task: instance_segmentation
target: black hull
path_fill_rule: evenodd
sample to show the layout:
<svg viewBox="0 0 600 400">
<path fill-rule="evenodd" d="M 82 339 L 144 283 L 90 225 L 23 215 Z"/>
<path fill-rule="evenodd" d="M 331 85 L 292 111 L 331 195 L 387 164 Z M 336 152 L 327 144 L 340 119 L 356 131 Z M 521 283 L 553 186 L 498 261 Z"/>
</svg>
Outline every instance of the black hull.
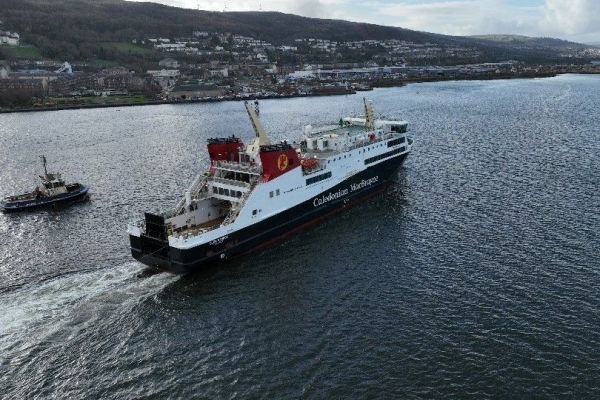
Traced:
<svg viewBox="0 0 600 400">
<path fill-rule="evenodd" d="M 84 200 L 88 197 L 89 188 L 85 186 L 81 186 L 79 189 L 59 195 L 48 198 L 33 199 L 28 201 L 14 201 L 16 202 L 4 201 L 0 202 L 0 208 L 3 212 L 7 213 L 33 210 L 57 206 L 63 206 Z"/>
<path fill-rule="evenodd" d="M 218 244 L 205 244 L 186 250 L 170 247 L 166 239 L 147 236 L 143 234 L 139 237 L 130 235 L 131 252 L 134 258 L 148 266 L 179 274 L 192 272 L 223 263 L 229 259 L 247 254 L 262 248 L 268 247 L 285 239 L 300 230 L 306 228 L 349 208 L 385 190 L 389 184 L 392 177 L 405 159 L 407 154 L 399 156 L 373 166 L 330 189 L 300 204 L 277 215 L 232 233 L 218 240 Z"/>
</svg>

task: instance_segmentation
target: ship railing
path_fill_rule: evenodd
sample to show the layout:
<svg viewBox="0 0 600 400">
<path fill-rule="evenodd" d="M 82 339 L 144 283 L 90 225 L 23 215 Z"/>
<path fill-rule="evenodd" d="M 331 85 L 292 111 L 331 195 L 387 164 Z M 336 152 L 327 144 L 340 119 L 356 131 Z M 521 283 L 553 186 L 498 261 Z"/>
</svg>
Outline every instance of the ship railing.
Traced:
<svg viewBox="0 0 600 400">
<path fill-rule="evenodd" d="M 199 196 L 201 191 L 206 188 L 206 182 L 204 175 L 200 174 L 194 180 L 190 186 L 188 190 L 192 198 L 198 200 L 207 196 Z M 184 196 L 177 204 L 174 209 L 171 216 L 178 215 L 182 213 L 184 209 L 186 201 Z"/>
<path fill-rule="evenodd" d="M 326 169 L 326 165 L 324 165 L 325 161 L 326 160 L 319 160 L 319 166 L 314 168 L 308 169 L 303 169 L 302 172 L 303 172 L 303 176 L 306 176 L 314 174 L 322 171 Z"/>
<path fill-rule="evenodd" d="M 376 143 L 397 137 L 399 135 L 396 133 L 389 133 L 378 137 L 374 140 L 361 140 L 349 146 L 346 146 L 347 151 L 348 151 L 368 146 L 372 144 Z"/>
<path fill-rule="evenodd" d="M 253 189 L 259 181 L 259 177 L 253 177 L 250 181 L 250 191 L 244 192 L 239 202 L 239 203 L 233 205 L 230 211 L 221 225 L 227 225 L 233 223 L 241 211 L 251 193 Z"/>
<path fill-rule="evenodd" d="M 337 131 L 347 127 L 341 127 L 338 125 L 332 125 L 330 126 L 326 126 L 318 128 L 313 128 L 311 132 L 306 135 L 308 137 L 313 138 L 311 137 L 316 137 L 324 134 Z"/>
<path fill-rule="evenodd" d="M 205 179 L 204 180 L 205 176 L 201 174 L 199 175 L 198 175 L 190 186 L 189 190 L 193 197 L 197 192 L 199 192 L 203 184 Z"/>
<path fill-rule="evenodd" d="M 217 177 L 212 177 L 208 179 L 212 182 L 220 183 L 226 185 L 234 186 L 244 188 L 248 188 L 252 185 L 250 183 L 229 179 Z"/>
<path fill-rule="evenodd" d="M 218 161 L 217 160 L 216 167 L 219 168 L 239 172 L 255 174 L 261 174 L 261 167 L 253 163 L 242 162 Z"/>
</svg>

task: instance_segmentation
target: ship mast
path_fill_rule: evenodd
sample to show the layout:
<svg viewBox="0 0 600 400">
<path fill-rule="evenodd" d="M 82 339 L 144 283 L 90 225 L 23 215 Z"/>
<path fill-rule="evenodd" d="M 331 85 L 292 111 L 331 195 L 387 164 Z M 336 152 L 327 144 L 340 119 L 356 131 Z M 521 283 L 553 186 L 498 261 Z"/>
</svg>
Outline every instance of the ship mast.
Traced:
<svg viewBox="0 0 600 400">
<path fill-rule="evenodd" d="M 42 161 L 44 172 L 46 179 L 48 179 L 47 164 L 46 156 L 42 155 L 40 157 Z"/>
<path fill-rule="evenodd" d="M 244 104 L 251 121 L 251 123 L 256 135 L 256 139 L 254 144 L 260 146 L 267 145 L 271 144 L 269 139 L 258 117 L 259 111 L 259 106 L 257 101 L 254 102 L 254 108 L 252 108 L 251 103 L 246 101 Z"/>
<path fill-rule="evenodd" d="M 252 144 L 249 144 L 246 148 L 245 153 L 250 157 L 257 163 L 259 159 L 260 147 L 270 145 L 270 141 L 258 117 L 259 111 L 258 101 L 254 101 L 254 107 L 253 109 L 252 104 L 246 101 L 244 104 L 247 112 L 250 118 L 251 123 L 255 133 L 256 137 Z"/>
<path fill-rule="evenodd" d="M 364 105 L 365 109 L 365 130 L 370 131 L 374 130 L 374 113 L 373 104 L 370 100 L 367 102 L 366 98 L 363 98 Z"/>
</svg>

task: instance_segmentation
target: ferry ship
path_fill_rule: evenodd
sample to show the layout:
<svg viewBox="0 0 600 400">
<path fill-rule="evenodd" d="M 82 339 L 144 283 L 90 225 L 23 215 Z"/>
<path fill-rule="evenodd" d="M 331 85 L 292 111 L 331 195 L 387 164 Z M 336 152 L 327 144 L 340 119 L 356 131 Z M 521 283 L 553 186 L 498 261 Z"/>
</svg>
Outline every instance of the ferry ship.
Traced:
<svg viewBox="0 0 600 400">
<path fill-rule="evenodd" d="M 308 125 L 303 128 L 302 140 L 298 145 L 285 142 L 271 143 L 259 118 L 258 102 L 246 102 L 245 107 L 255 134 L 254 141 L 246 146 L 238 136 L 208 139 L 208 151 L 211 163 L 208 172 L 198 175 L 175 207 L 163 213 L 145 213 L 144 218 L 128 225 L 132 257 L 149 266 L 175 273 L 187 273 L 268 247 L 307 227 L 346 209 L 384 190 L 411 150 L 413 140 L 407 135 L 407 121 L 376 119 L 372 102 L 364 100 L 364 117 L 345 117 L 333 126 L 317 129 Z"/>
</svg>

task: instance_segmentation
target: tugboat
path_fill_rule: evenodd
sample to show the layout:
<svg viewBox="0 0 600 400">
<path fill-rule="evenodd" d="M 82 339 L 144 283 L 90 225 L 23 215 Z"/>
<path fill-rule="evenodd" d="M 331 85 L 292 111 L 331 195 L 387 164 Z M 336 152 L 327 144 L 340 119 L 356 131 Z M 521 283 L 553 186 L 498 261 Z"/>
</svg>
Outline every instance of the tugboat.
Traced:
<svg viewBox="0 0 600 400">
<path fill-rule="evenodd" d="M 38 186 L 31 192 L 18 195 L 9 196 L 0 201 L 0 209 L 4 212 L 24 211 L 44 207 L 70 203 L 87 199 L 89 188 L 79 183 L 74 183 L 66 184 L 62 178 L 60 173 L 49 173 L 47 170 L 47 161 L 44 155 L 41 156 L 44 170 L 44 175 L 40 175 L 42 182 L 42 186 Z"/>
<path fill-rule="evenodd" d="M 304 127 L 301 144 L 294 146 L 285 141 L 277 144 L 271 143 L 258 117 L 258 104 L 244 103 L 256 136 L 247 146 L 236 136 L 208 139 L 208 151 L 211 163 L 208 173 L 198 175 L 175 207 L 160 213 L 146 213 L 143 219 L 131 223 L 128 228 L 132 256 L 148 266 L 176 273 L 188 273 L 271 246 L 300 230 L 347 209 L 384 191 L 411 150 L 413 141 L 407 134 L 408 122 L 401 120 L 376 119 L 372 103 L 364 100 L 365 117 L 343 117 L 337 125 L 316 129 L 309 125 Z"/>
</svg>

